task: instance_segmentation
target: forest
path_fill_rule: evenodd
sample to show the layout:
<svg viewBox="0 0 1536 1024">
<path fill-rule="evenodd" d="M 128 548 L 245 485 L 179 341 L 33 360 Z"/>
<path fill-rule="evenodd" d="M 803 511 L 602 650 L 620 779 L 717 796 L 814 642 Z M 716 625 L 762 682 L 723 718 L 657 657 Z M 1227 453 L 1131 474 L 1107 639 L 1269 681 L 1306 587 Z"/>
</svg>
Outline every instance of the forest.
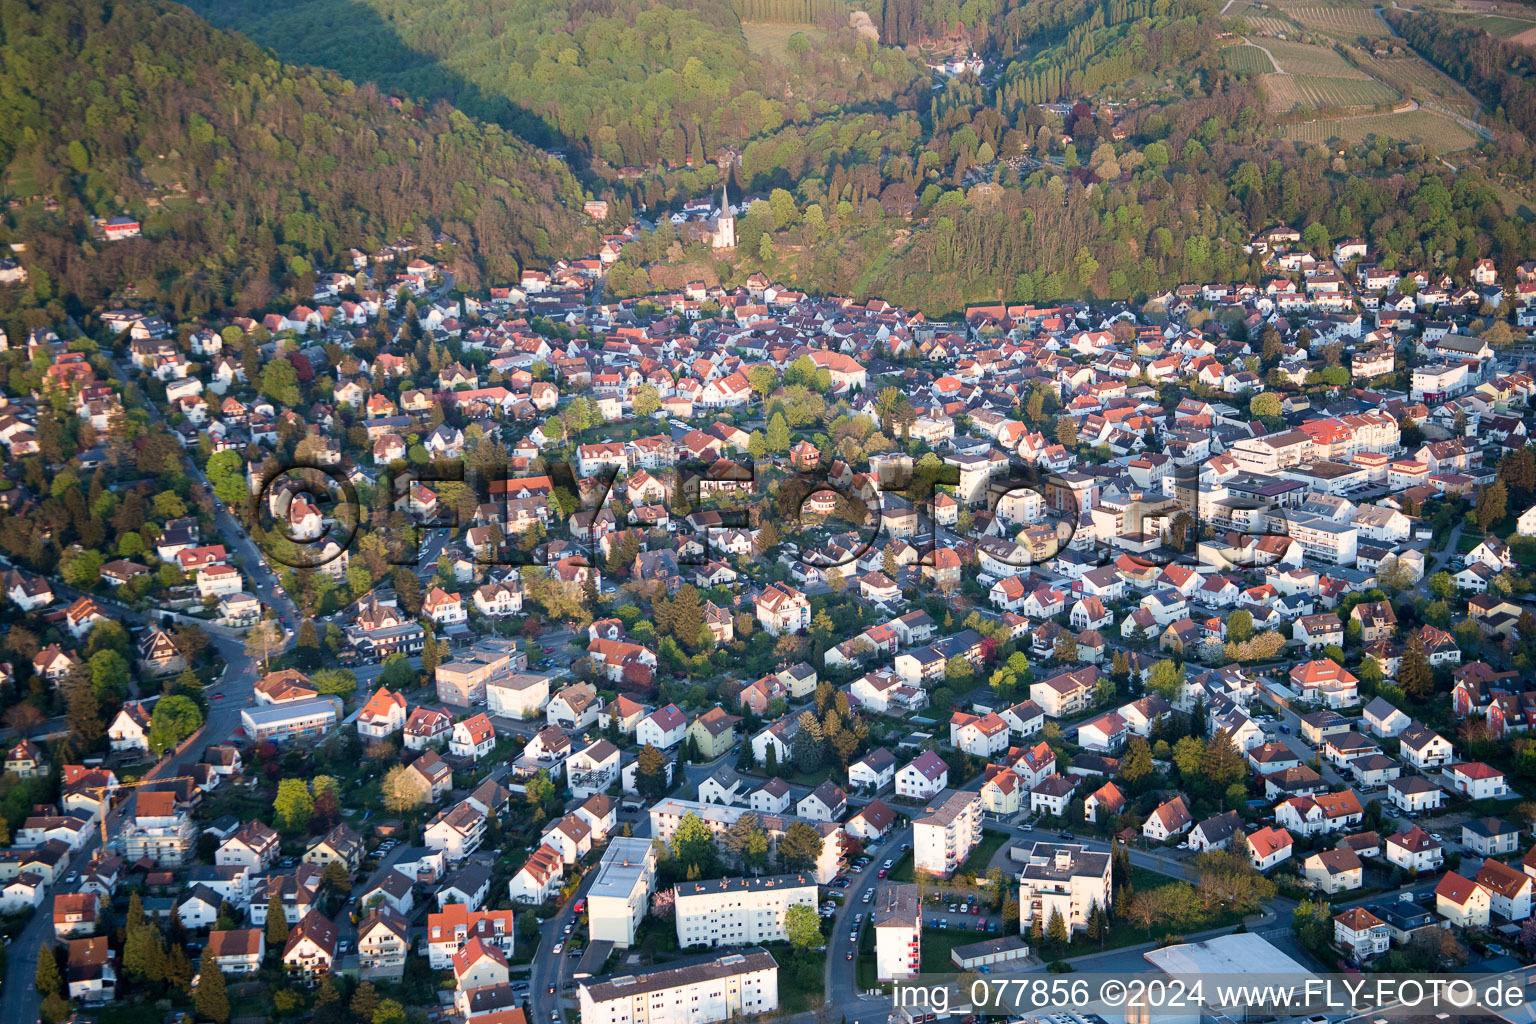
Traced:
<svg viewBox="0 0 1536 1024">
<path fill-rule="evenodd" d="M 439 229 L 467 252 L 458 267 L 466 287 L 515 279 L 524 261 L 539 265 L 596 243 L 579 211 L 586 193 L 567 167 L 497 127 L 478 123 L 446 105 L 396 108 L 372 86 L 356 86 L 331 74 L 290 68 L 175 4 L 0 0 L 0 166 L 9 166 L 12 183 L 23 179 L 60 202 L 56 212 L 34 203 L 19 213 L 11 233 L 28 241 L 32 296 L 6 290 L 10 302 L 46 304 L 66 294 L 86 309 L 131 280 L 141 297 L 162 301 L 177 319 L 223 309 L 260 310 L 289 290 L 301 299 L 315 269 L 333 268 L 349 246 L 375 247 L 403 236 L 429 246 Z M 142 239 L 112 243 L 90 242 L 89 221 L 131 209 L 144 212 Z"/>
<path fill-rule="evenodd" d="M 599 173 L 624 167 L 701 166 L 726 148 L 787 123 L 806 123 L 850 109 L 914 104 L 927 87 L 926 69 L 897 50 L 882 48 L 846 29 L 830 34 L 802 35 L 787 63 L 752 52 L 747 46 L 737 11 L 725 0 L 671 0 L 663 5 L 630 0 L 587 0 L 557 5 L 538 0 L 444 0 L 428 6 L 401 0 L 194 0 L 191 6 L 221 27 L 238 29 L 287 60 L 330 68 L 357 82 L 370 81 L 391 92 L 449 100 L 472 115 L 501 124 L 538 145 L 568 150 L 574 159 L 593 161 Z M 837 19 L 827 4 L 756 0 L 741 9 L 767 21 L 801 16 Z"/>
</svg>

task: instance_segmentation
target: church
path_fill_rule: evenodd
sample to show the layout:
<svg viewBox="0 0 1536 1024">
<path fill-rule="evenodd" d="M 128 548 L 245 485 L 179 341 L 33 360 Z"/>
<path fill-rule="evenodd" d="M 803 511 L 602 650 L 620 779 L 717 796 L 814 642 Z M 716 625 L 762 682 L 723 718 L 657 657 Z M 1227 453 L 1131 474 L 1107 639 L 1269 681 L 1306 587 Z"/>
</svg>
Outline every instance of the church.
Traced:
<svg viewBox="0 0 1536 1024">
<path fill-rule="evenodd" d="M 723 183 L 720 209 L 718 214 L 709 224 L 707 237 L 713 249 L 734 249 L 736 245 L 736 220 L 729 203 L 727 186 Z"/>
</svg>

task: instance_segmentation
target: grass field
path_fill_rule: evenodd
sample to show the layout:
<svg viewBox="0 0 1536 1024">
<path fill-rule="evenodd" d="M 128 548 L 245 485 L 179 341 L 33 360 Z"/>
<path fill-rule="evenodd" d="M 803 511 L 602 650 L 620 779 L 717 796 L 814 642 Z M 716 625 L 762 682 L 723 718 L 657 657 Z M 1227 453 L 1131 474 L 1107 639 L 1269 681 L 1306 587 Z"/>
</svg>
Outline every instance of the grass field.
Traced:
<svg viewBox="0 0 1536 1024">
<path fill-rule="evenodd" d="M 754 52 L 781 60 L 788 56 L 787 42 L 796 32 L 802 32 L 813 39 L 818 39 L 825 34 L 823 30 L 809 24 L 779 23 L 743 23 L 743 31 L 748 47 Z"/>
<path fill-rule="evenodd" d="M 1422 110 L 1345 119 L 1338 119 L 1282 126 L 1287 138 L 1322 144 L 1338 138 L 1350 143 L 1362 143 L 1374 135 L 1396 140 L 1421 143 L 1437 153 L 1444 154 L 1467 148 L 1475 142 L 1474 137 L 1452 119 Z"/>
<path fill-rule="evenodd" d="M 1295 75 L 1367 79 L 1367 75 L 1353 66 L 1332 48 L 1290 41 L 1266 40 L 1264 46 L 1268 49 L 1283 72 Z"/>
<path fill-rule="evenodd" d="M 1465 19 L 1470 23 L 1487 31 L 1490 35 L 1500 38 L 1511 38 L 1536 28 L 1536 21 L 1512 18 L 1495 15 L 1475 15 Z"/>
<path fill-rule="evenodd" d="M 1268 56 L 1258 47 L 1251 45 L 1238 45 L 1225 49 L 1223 56 L 1226 66 L 1234 72 L 1252 74 L 1269 74 L 1275 70 Z"/>
<path fill-rule="evenodd" d="M 1416 99 L 1432 101 L 1468 118 L 1474 117 L 1478 107 L 1476 101 L 1458 84 L 1418 56 L 1378 58 L 1356 50 L 1354 56 L 1362 67 L 1402 93 L 1411 92 Z"/>
<path fill-rule="evenodd" d="M 1341 39 L 1352 40 L 1362 37 L 1372 38 L 1390 35 L 1388 28 L 1372 10 L 1359 7 L 1298 6 L 1286 9 L 1289 15 L 1308 29 Z"/>
<path fill-rule="evenodd" d="M 1338 77 L 1294 74 L 1271 74 L 1263 76 L 1262 81 L 1269 93 L 1271 109 L 1278 111 L 1287 111 L 1305 107 L 1313 109 L 1345 109 L 1371 106 L 1397 101 L 1399 94 L 1388 86 L 1369 78 Z"/>
</svg>

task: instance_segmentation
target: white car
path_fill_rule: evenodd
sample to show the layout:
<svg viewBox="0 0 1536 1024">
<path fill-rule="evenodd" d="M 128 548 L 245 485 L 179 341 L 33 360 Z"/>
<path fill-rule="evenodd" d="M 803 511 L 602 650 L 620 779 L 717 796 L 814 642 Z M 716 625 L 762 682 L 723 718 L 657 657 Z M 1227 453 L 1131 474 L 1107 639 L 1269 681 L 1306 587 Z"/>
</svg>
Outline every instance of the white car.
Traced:
<svg viewBox="0 0 1536 1024">
<path fill-rule="evenodd" d="M 564 945 L 563 941 L 557 941 L 553 947 L 552 952 L 554 955 L 558 955 L 562 952 Z"/>
</svg>

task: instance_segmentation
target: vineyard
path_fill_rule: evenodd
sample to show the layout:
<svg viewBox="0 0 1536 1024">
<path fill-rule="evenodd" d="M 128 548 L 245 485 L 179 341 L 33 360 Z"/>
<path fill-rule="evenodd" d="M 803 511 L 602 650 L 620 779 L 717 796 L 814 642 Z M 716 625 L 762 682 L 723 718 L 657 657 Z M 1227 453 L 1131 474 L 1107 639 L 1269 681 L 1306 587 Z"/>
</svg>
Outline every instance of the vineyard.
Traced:
<svg viewBox="0 0 1536 1024">
<path fill-rule="evenodd" d="M 1278 40 L 1265 40 L 1264 45 L 1284 73 L 1294 75 L 1342 78 L 1368 79 L 1367 75 L 1356 68 L 1330 47 Z"/>
<path fill-rule="evenodd" d="M 1243 44 L 1230 47 L 1225 50 L 1223 54 L 1225 65 L 1233 71 L 1242 74 L 1270 74 L 1275 70 L 1268 56 L 1257 46 Z"/>
<path fill-rule="evenodd" d="M 1409 94 L 1421 101 L 1433 102 L 1467 118 L 1475 117 L 1478 107 L 1476 101 L 1461 87 L 1447 76 L 1418 56 L 1377 58 L 1356 50 L 1354 57 L 1362 67 L 1402 93 Z"/>
<path fill-rule="evenodd" d="M 1272 15 L 1262 15 L 1257 17 L 1250 15 L 1246 20 L 1256 33 L 1267 36 L 1289 35 L 1296 33 L 1296 26 L 1286 19 Z"/>
<path fill-rule="evenodd" d="M 1374 136 L 1400 141 L 1420 143 L 1439 154 L 1451 153 L 1473 145 L 1475 138 L 1453 120 L 1427 111 L 1415 111 L 1285 125 L 1281 126 L 1283 137 L 1321 145 L 1340 139 L 1352 144 L 1364 143 Z"/>
<path fill-rule="evenodd" d="M 1354 40 L 1362 37 L 1373 38 L 1390 35 L 1388 28 L 1372 10 L 1358 7 L 1328 7 L 1304 6 L 1288 8 L 1287 13 L 1298 22 L 1310 30 L 1345 40 Z"/>
<path fill-rule="evenodd" d="M 1316 110 L 1357 108 L 1394 103 L 1400 95 L 1387 85 L 1367 77 L 1345 78 L 1304 74 L 1267 74 L 1262 77 L 1262 82 L 1270 97 L 1270 109 L 1281 112 L 1293 110 L 1304 107 Z"/>
</svg>

